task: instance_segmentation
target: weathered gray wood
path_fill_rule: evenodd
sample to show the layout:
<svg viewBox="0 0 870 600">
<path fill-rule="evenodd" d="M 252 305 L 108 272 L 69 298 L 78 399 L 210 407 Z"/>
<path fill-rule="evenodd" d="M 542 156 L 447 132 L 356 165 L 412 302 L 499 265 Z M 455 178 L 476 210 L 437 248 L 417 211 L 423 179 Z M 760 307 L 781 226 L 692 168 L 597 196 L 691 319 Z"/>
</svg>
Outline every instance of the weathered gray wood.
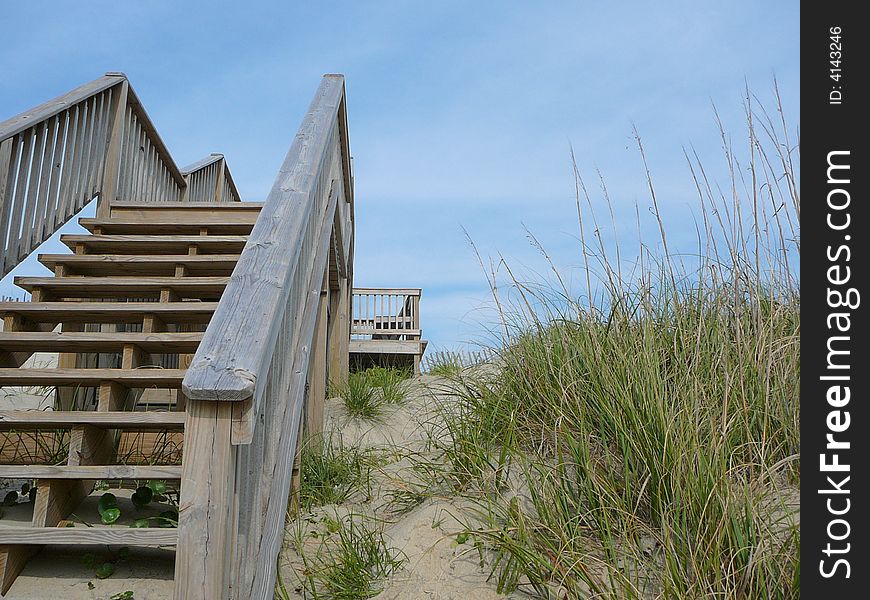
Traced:
<svg viewBox="0 0 870 600">
<path fill-rule="evenodd" d="M 0 336 L 0 350 L 13 351 L 48 352 L 120 352 L 129 344 L 149 353 L 168 352 L 192 352 L 198 345 L 202 336 L 200 332 L 166 333 L 70 332 L 9 332 L 1 331 Z"/>
<path fill-rule="evenodd" d="M 168 202 L 152 203 L 130 202 L 116 202 L 112 204 L 112 216 L 122 216 L 129 211 L 138 212 L 150 215 L 171 210 L 172 214 L 183 213 L 187 210 L 198 209 L 208 209 L 202 212 L 215 213 L 226 213 L 251 212 L 258 213 L 266 205 L 262 202 L 223 202 L 219 204 L 212 202 L 190 202 Z"/>
<path fill-rule="evenodd" d="M 349 346 L 350 353 L 377 354 L 422 354 L 421 341 L 385 340 L 351 340 Z"/>
<path fill-rule="evenodd" d="M 42 162 L 42 172 L 39 187 L 39 201 L 36 210 L 36 219 L 35 226 L 32 231 L 31 249 L 46 238 L 44 237 L 45 227 L 48 222 L 46 215 L 50 199 L 51 179 L 56 178 L 55 171 L 54 154 L 58 145 L 57 135 L 58 131 L 59 117 L 56 115 L 48 120 L 47 125 L 46 142 Z"/>
<path fill-rule="evenodd" d="M 97 254 L 70 255 L 66 254 L 39 254 L 39 261 L 49 269 L 54 270 L 59 266 L 65 267 L 66 274 L 87 275 L 120 275 L 173 276 L 177 266 L 182 266 L 188 275 L 229 276 L 238 261 L 239 254 L 214 254 L 190 255 L 186 253 L 177 255 L 131 255 Z"/>
<path fill-rule="evenodd" d="M 40 465 L 0 465 L 0 477 L 12 479 L 81 479 L 85 480 L 114 479 L 181 479 L 181 466 L 167 465 L 102 465 L 98 466 Z M 1 536 L 0 543 L 4 543 Z M 6 531 L 1 527 L 0 531 Z"/>
<path fill-rule="evenodd" d="M 21 239 L 20 233 L 25 201 L 26 185 L 31 163 L 29 159 L 31 152 L 35 135 L 35 127 L 22 132 L 22 138 L 21 165 L 18 171 L 15 187 L 14 200 L 9 227 L 9 237 L 6 248 L 6 269 L 18 264 L 18 250 Z"/>
<path fill-rule="evenodd" d="M 127 79 L 123 74 L 108 74 L 62 95 L 0 123 L 0 140 L 4 140 L 31 127 L 35 124 L 47 119 L 65 110 L 87 98 L 103 91 Z"/>
<path fill-rule="evenodd" d="M 223 159 L 223 154 L 217 153 L 213 153 L 208 156 L 184 167 L 180 169 L 183 175 L 187 176 L 188 175 L 201 170 Z"/>
<path fill-rule="evenodd" d="M 62 321 L 73 323 L 141 323 L 145 315 L 153 315 L 167 323 L 207 323 L 217 307 L 217 302 L 192 302 L 159 303 L 155 302 L 49 302 L 41 303 L 17 302 L 0 302 L 0 315 L 17 315 L 36 322 L 45 323 L 56 323 Z"/>
<path fill-rule="evenodd" d="M 187 407 L 188 427 L 185 437 L 185 451 L 179 507 L 178 547 L 176 557 L 174 599 L 181 600 L 192 598 L 206 598 L 221 600 L 228 597 L 229 564 L 226 553 L 231 552 L 232 538 L 230 512 L 236 510 L 233 504 L 234 456 L 235 452 L 230 440 L 232 404 L 190 400 Z"/>
<path fill-rule="evenodd" d="M 5 241 L 9 226 L 12 204 L 12 192 L 14 188 L 14 178 L 15 158 L 17 154 L 16 143 L 14 138 L 0 141 L 0 239 L 5 240 L 0 245 L 0 276 L 6 275 L 11 268 L 6 268 L 6 260 L 7 254 Z"/>
<path fill-rule="evenodd" d="M 371 288 L 353 287 L 353 294 L 357 295 L 364 294 L 375 294 L 373 295 L 390 294 L 407 295 L 411 296 L 415 295 L 419 296 L 422 292 L 422 288 Z"/>
<path fill-rule="evenodd" d="M 78 425 L 91 425 L 110 428 L 145 430 L 183 429 L 186 416 L 185 412 L 155 411 L 146 412 L 140 411 L 106 411 L 102 412 L 90 411 L 69 411 L 5 410 L 0 412 L 0 429 L 7 429 L 71 428 Z"/>
<path fill-rule="evenodd" d="M 146 234 L 169 235 L 188 235 L 199 232 L 203 227 L 207 228 L 210 234 L 223 235 L 246 235 L 251 232 L 257 219 L 257 215 L 244 213 L 236 215 L 213 212 L 207 214 L 199 215 L 194 219 L 185 219 L 183 214 L 179 214 L 175 219 L 166 218 L 162 220 L 158 220 L 151 218 L 139 220 L 135 219 L 126 220 L 116 219 L 106 220 L 86 218 L 79 219 L 79 225 L 92 232 L 99 228 L 101 234 L 122 235 L 137 235 Z"/>
<path fill-rule="evenodd" d="M 329 292 L 328 281 L 328 273 L 325 268 L 320 292 L 314 336 L 312 342 L 312 355 L 309 367 L 309 391 L 306 410 L 306 433 L 310 435 L 321 432 L 323 424 L 323 405 L 326 399 L 327 386 L 328 322 Z"/>
<path fill-rule="evenodd" d="M 329 143 L 336 129 L 336 114 L 343 95 L 343 77 L 326 77 L 323 81 L 287 156 L 247 243 L 217 311 L 188 372 L 184 387 L 185 395 L 194 399 L 239 401 L 253 396 L 258 386 L 262 388 L 277 336 L 277 326 L 286 307 L 290 281 L 302 250 L 304 232 L 312 213 L 321 166 L 328 158 Z"/>
<path fill-rule="evenodd" d="M 78 545 L 89 544 L 135 546 L 174 546 L 179 532 L 173 528 L 156 528 L 140 529 L 124 527 L 47 527 L 43 528 L 21 527 L 2 527 L 0 531 L 0 544 L 50 545 Z"/>
<path fill-rule="evenodd" d="M 94 253 L 137 254 L 175 254 L 184 253 L 193 245 L 205 252 L 212 253 L 240 253 L 247 240 L 247 236 L 187 235 L 103 235 L 97 236 L 68 234 L 61 236 L 61 242 L 75 251 L 78 246 Z"/>
<path fill-rule="evenodd" d="M 97 277 L 89 278 L 15 277 L 15 284 L 30 292 L 38 289 L 58 297 L 80 298 L 149 296 L 163 289 L 175 290 L 182 297 L 218 297 L 228 282 L 229 277 L 207 277 L 185 278 L 163 277 Z"/>
<path fill-rule="evenodd" d="M 115 382 L 129 387 L 144 388 L 152 387 L 165 388 L 178 388 L 186 371 L 178 369 L 134 369 L 130 370 L 90 368 L 86 369 L 46 369 L 0 368 L 0 386 L 98 386 L 103 382 Z"/>
<path fill-rule="evenodd" d="M 237 599 L 266 597 L 275 584 L 275 560 L 283 539 L 282 526 L 286 513 L 292 475 L 292 462 L 286 458 L 293 455 L 298 444 L 303 415 L 300 409 L 304 405 L 306 389 L 305 381 L 312 355 L 312 347 L 318 314 L 322 280 L 319 275 L 326 268 L 329 234 L 328 229 L 321 234 L 322 242 L 306 288 L 295 346 L 291 352 L 274 354 L 264 401 L 260 403 L 257 416 L 264 425 L 252 432 L 251 443 L 238 447 L 237 487 L 240 507 L 257 507 L 259 511 L 239 513 L 239 544 L 235 550 L 236 582 L 233 598 Z M 243 559 L 251 554 L 264 557 L 265 561 L 252 563 Z"/>
<path fill-rule="evenodd" d="M 115 200 L 119 184 L 121 166 L 121 147 L 123 142 L 125 118 L 130 87 L 126 79 L 116 89 L 112 99 L 111 108 L 111 123 L 109 127 L 109 136 L 106 146 L 104 167 L 97 209 L 97 216 L 105 216 L 109 214 L 111 203 Z"/>
<path fill-rule="evenodd" d="M 222 156 L 218 166 L 215 177 L 213 198 L 215 202 L 219 203 L 223 200 L 222 196 L 224 188 L 224 183 L 226 175 L 226 161 Z"/>
<path fill-rule="evenodd" d="M 350 290 L 346 277 L 339 277 L 338 289 L 332 290 L 330 297 L 330 315 L 328 349 L 328 356 L 329 366 L 328 370 L 330 382 L 338 384 L 346 382 L 348 376 L 349 364 L 350 316 Z"/>
</svg>

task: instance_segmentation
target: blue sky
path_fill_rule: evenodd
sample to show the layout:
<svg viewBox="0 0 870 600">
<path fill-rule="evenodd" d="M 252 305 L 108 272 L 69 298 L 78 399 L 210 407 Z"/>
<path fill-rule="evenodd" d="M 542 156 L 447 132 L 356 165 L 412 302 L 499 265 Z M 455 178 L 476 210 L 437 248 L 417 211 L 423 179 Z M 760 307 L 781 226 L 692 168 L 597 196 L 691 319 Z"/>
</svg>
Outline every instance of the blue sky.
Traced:
<svg viewBox="0 0 870 600">
<path fill-rule="evenodd" d="M 499 253 L 534 270 L 541 262 L 526 240 L 525 225 L 542 240 L 559 266 L 570 272 L 579 265 L 570 147 L 574 150 L 580 170 L 594 183 L 599 168 L 608 183 L 620 230 L 633 231 L 636 202 L 643 212 L 649 203 L 642 166 L 632 139 L 632 125 L 641 133 L 673 246 L 692 245 L 692 208 L 697 204 L 681 148 L 692 144 L 715 165 L 722 161 L 711 105 L 715 103 L 727 127 L 739 138 L 744 84 L 768 100 L 775 73 L 793 126 L 799 118 L 799 3 L 791 1 L 674 2 L 231 2 L 167 1 L 62 3 L 36 0 L 0 1 L 0 13 L 8 24 L 0 52 L 0 119 L 4 119 L 109 71 L 125 71 L 177 162 L 182 166 L 215 151 L 225 153 L 244 200 L 264 199 L 323 72 L 346 74 L 357 205 L 356 285 L 424 287 L 423 328 L 434 347 L 451 348 L 479 338 L 486 322 L 487 287 L 463 227 L 486 256 Z M 30 260 L 16 272 L 37 272 L 40 267 Z M 3 281 L 0 294 L 12 293 L 11 283 Z"/>
</svg>

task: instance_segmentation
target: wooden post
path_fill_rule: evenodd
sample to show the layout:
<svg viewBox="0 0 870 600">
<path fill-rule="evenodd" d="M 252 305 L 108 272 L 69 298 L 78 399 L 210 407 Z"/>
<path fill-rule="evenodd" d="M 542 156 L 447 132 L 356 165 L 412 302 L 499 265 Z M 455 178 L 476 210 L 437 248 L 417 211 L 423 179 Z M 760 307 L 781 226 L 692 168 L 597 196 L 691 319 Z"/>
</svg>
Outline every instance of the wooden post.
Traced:
<svg viewBox="0 0 870 600">
<path fill-rule="evenodd" d="M 323 408 L 327 391 L 327 334 L 329 295 L 328 266 L 323 276 L 317 317 L 312 345 L 311 361 L 309 365 L 309 387 L 308 408 L 306 416 L 306 433 L 310 435 L 321 431 L 323 424 Z"/>
<path fill-rule="evenodd" d="M 110 214 L 110 205 L 116 199 L 118 183 L 121 166 L 121 146 L 123 137 L 129 84 L 126 79 L 114 89 L 112 104 L 112 118 L 106 150 L 105 164 L 96 214 L 98 218 L 108 218 Z"/>
<path fill-rule="evenodd" d="M 330 307 L 328 355 L 329 373 L 330 382 L 341 383 L 346 382 L 349 369 L 350 306 L 350 292 L 347 278 L 339 277 L 339 287 L 330 294 Z"/>
<path fill-rule="evenodd" d="M 216 173 L 216 180 L 214 194 L 214 202 L 221 202 L 222 200 L 223 183 L 225 178 L 226 162 L 223 156 L 219 161 Z"/>
<path fill-rule="evenodd" d="M 412 312 L 413 316 L 411 325 L 414 330 L 419 331 L 420 329 L 420 294 L 418 294 L 413 297 Z M 421 373 L 421 363 L 423 348 L 422 342 L 420 343 L 418 351 L 414 356 L 414 375 L 418 377 Z M 418 334 L 415 338 L 419 342 L 422 338 Z"/>
<path fill-rule="evenodd" d="M 222 600 L 228 597 L 230 565 L 227 554 L 231 552 L 235 537 L 232 531 L 234 503 L 235 449 L 231 444 L 232 402 L 204 401 L 188 401 L 182 472 L 181 495 L 179 506 L 178 540 L 176 552 L 174 598 L 180 600 L 199 598 Z"/>
</svg>

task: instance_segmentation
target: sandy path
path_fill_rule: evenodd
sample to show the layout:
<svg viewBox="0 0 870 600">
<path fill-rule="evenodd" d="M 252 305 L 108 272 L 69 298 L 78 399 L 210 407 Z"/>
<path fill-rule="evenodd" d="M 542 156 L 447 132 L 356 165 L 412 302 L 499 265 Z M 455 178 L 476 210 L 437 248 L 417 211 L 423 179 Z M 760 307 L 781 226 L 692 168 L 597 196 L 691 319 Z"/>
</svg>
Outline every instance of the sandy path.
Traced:
<svg viewBox="0 0 870 600">
<path fill-rule="evenodd" d="M 456 535 L 463 529 L 457 517 L 462 514 L 461 499 L 433 496 L 400 516 L 389 509 L 390 492 L 397 490 L 408 489 L 416 479 L 408 460 L 401 455 L 426 452 L 433 418 L 438 404 L 447 398 L 436 391 L 445 384 L 437 377 L 423 376 L 408 383 L 408 401 L 404 406 L 391 408 L 378 423 L 351 420 L 345 416 L 339 399 L 329 400 L 325 410 L 325 432 L 331 428 L 341 432 L 343 444 L 384 451 L 394 459 L 376 471 L 371 498 L 354 498 L 342 504 L 320 507 L 288 524 L 284 550 L 280 558 L 279 566 L 289 597 L 295 600 L 307 598 L 299 582 L 304 566 L 297 552 L 295 541 L 300 534 L 304 536 L 315 530 L 321 535 L 327 534 L 322 524 L 323 517 L 341 518 L 348 514 L 363 515 L 375 522 L 384 522 L 383 533 L 390 546 L 402 551 L 407 560 L 402 569 L 386 580 L 377 600 L 423 599 L 430 600 L 482 600 L 529 597 L 519 592 L 511 595 L 497 594 L 493 581 L 487 581 L 489 570 L 480 566 L 480 558 L 470 541 L 459 544 Z M 304 545 L 306 552 L 315 552 L 318 542 L 306 538 Z"/>
</svg>

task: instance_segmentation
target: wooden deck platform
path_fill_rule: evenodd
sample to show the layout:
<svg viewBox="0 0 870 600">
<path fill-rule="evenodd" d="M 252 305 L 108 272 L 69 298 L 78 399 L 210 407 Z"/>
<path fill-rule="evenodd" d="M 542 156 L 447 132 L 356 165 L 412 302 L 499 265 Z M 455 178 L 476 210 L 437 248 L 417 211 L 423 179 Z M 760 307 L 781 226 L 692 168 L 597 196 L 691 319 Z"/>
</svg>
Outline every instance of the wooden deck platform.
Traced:
<svg viewBox="0 0 870 600">
<path fill-rule="evenodd" d="M 412 367 L 415 374 L 420 374 L 420 364 L 428 342 L 422 339 L 422 331 L 420 327 L 420 301 L 422 290 L 418 288 L 354 288 L 352 300 L 352 322 L 350 347 L 350 370 L 364 369 L 373 366 Z"/>
</svg>

